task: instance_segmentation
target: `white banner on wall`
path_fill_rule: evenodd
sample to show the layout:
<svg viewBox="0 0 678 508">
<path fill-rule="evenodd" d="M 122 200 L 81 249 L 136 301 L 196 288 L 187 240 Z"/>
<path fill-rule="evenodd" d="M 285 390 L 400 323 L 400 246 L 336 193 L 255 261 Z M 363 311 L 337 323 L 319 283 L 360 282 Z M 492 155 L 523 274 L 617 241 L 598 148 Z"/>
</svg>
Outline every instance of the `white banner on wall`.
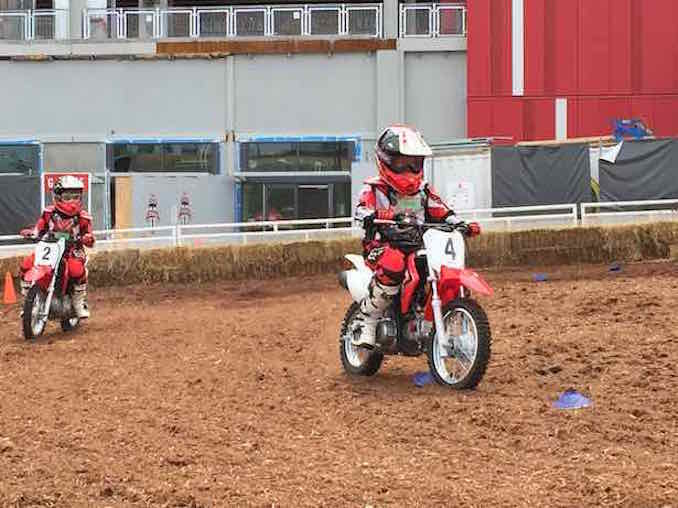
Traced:
<svg viewBox="0 0 678 508">
<path fill-rule="evenodd" d="M 486 150 L 476 153 L 461 153 L 434 157 L 431 162 L 429 180 L 443 199 L 457 210 L 487 208 L 492 208 L 492 192 L 491 159 L 490 150 Z"/>
</svg>

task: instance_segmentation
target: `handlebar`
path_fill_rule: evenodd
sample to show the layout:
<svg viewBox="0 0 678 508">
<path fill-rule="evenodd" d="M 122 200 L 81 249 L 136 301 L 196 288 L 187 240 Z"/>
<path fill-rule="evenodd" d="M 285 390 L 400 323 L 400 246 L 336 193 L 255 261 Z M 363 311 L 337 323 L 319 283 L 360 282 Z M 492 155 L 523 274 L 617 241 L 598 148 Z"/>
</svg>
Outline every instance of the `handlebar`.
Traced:
<svg viewBox="0 0 678 508">
<path fill-rule="evenodd" d="M 421 224 L 414 222 L 378 219 L 372 220 L 372 224 L 379 225 L 406 226 L 416 228 L 421 230 L 430 229 L 436 229 L 444 231 L 453 231 L 457 230 L 468 236 L 476 236 L 480 234 L 480 226 L 476 223 L 468 223 L 461 221 L 455 224 L 450 224 L 445 222 L 439 223 L 421 223 Z"/>
</svg>

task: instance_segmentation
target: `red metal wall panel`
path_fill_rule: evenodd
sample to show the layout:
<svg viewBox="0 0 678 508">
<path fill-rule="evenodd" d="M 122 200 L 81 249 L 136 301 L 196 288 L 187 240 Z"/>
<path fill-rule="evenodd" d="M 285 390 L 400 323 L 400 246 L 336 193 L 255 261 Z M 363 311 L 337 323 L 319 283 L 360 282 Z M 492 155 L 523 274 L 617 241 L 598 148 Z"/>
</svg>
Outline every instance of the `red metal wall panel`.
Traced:
<svg viewBox="0 0 678 508">
<path fill-rule="evenodd" d="M 524 16 L 524 54 L 525 76 L 525 85 L 524 89 L 525 95 L 544 95 L 545 49 L 544 45 L 545 37 L 546 0 L 533 0 L 528 3 L 528 8 L 525 9 Z"/>
<path fill-rule="evenodd" d="M 521 99 L 510 97 L 503 97 L 494 100 L 492 117 L 494 136 L 502 136 L 511 137 L 516 140 L 524 138 L 523 127 L 523 107 L 524 103 Z"/>
<path fill-rule="evenodd" d="M 678 95 L 668 96 L 665 95 L 656 97 L 654 107 L 655 111 L 654 122 L 650 125 L 656 136 L 678 136 Z"/>
<path fill-rule="evenodd" d="M 468 32 L 467 59 L 474 64 L 468 66 L 468 97 L 484 97 L 502 95 L 511 95 L 512 91 L 511 58 L 511 0 L 474 0 L 469 7 L 468 16 Z"/>
<path fill-rule="evenodd" d="M 576 137 L 596 136 L 601 134 L 610 135 L 614 129 L 614 120 L 622 118 L 630 118 L 631 112 L 631 97 L 580 97 L 579 101 L 578 122 Z"/>
<path fill-rule="evenodd" d="M 656 127 L 655 122 L 655 108 L 656 98 L 649 96 L 631 96 L 631 116 L 634 118 L 639 118 L 648 126 L 653 129 Z"/>
<path fill-rule="evenodd" d="M 591 94 L 610 93 L 610 79 L 612 63 L 610 59 L 610 50 L 611 38 L 610 27 L 612 23 L 609 17 L 610 13 L 610 6 L 608 0 L 598 0 L 587 5 L 587 9 L 581 14 L 580 51 L 580 81 L 579 91 Z"/>
<path fill-rule="evenodd" d="M 501 137 L 509 137 L 515 140 L 523 139 L 523 101 L 517 98 L 509 97 L 499 97 L 495 98 L 469 99 L 468 106 L 468 137 L 484 137 L 488 136 Z"/>
<path fill-rule="evenodd" d="M 492 0 L 491 19 L 491 25 L 492 35 L 491 39 L 492 79 L 492 87 L 493 95 L 512 95 L 512 0 Z"/>
<path fill-rule="evenodd" d="M 608 72 L 609 77 L 607 93 L 614 94 L 630 94 L 632 90 L 631 74 L 632 50 L 632 42 L 635 37 L 633 30 L 631 0 L 607 0 L 608 6 L 607 15 L 610 25 L 607 48 Z M 586 47 L 584 44 L 581 50 L 583 55 L 586 51 Z M 582 9 L 582 15 L 586 15 L 588 9 Z M 586 2 L 587 7 L 592 2 Z M 591 70 L 596 70 L 592 65 Z"/>
<path fill-rule="evenodd" d="M 659 0 L 645 1 L 641 0 L 637 6 L 640 14 L 638 22 L 640 31 L 637 35 L 637 39 L 635 43 L 640 45 L 638 53 L 639 76 L 636 76 L 638 89 L 641 93 L 670 93 L 675 92 L 678 84 L 678 70 L 676 65 L 678 38 L 678 30 L 676 30 L 676 18 L 678 14 L 678 2 L 674 0 Z"/>
<path fill-rule="evenodd" d="M 469 83 L 469 136 L 512 135 L 519 139 L 551 139 L 555 134 L 555 98 L 568 97 L 568 137 L 610 135 L 613 130 L 613 120 L 619 118 L 641 118 L 658 136 L 678 135 L 678 31 L 675 27 L 678 16 L 678 0 L 524 0 L 525 36 L 525 97 L 508 97 L 512 91 L 511 58 L 511 0 L 474 0 L 468 3 L 469 15 L 468 67 Z M 472 97 L 486 97 L 491 100 L 471 106 Z M 474 110 L 483 114 L 483 120 L 473 119 Z"/>
<path fill-rule="evenodd" d="M 492 92 L 491 87 L 491 62 L 490 43 L 492 36 L 490 29 L 490 0 L 473 0 L 469 6 L 467 17 L 468 25 L 467 50 L 467 88 L 468 98 L 490 96 Z M 469 131 L 471 118 L 469 114 Z"/>
<path fill-rule="evenodd" d="M 486 137 L 491 135 L 492 131 L 492 108 L 491 99 L 479 99 L 469 98 L 467 110 L 467 135 L 470 137 Z"/>
<path fill-rule="evenodd" d="M 571 0 L 550 0 L 547 5 L 547 10 L 545 22 L 545 92 L 549 95 L 557 94 L 561 95 L 576 93 L 578 84 L 578 62 L 579 2 Z M 526 2 L 529 9 L 530 2 Z"/>
<path fill-rule="evenodd" d="M 538 140 L 547 140 L 555 138 L 555 99 L 549 98 L 543 98 L 541 99 L 528 99 L 524 101 L 524 119 L 523 124 L 524 128 L 523 135 L 523 139 Z"/>
</svg>

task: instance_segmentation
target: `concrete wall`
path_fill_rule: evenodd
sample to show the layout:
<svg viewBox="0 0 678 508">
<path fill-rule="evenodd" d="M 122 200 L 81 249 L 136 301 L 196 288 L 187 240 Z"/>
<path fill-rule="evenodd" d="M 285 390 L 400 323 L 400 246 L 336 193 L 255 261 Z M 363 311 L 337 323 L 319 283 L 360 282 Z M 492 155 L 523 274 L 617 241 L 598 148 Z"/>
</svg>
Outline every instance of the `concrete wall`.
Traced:
<svg viewBox="0 0 678 508">
<path fill-rule="evenodd" d="M 466 107 L 465 51 L 390 51 L 371 53 L 234 56 L 216 60 L 135 61 L 121 60 L 32 62 L 0 61 L 0 94 L 11 99 L 5 103 L 0 123 L 0 138 L 26 137 L 52 142 L 95 141 L 124 137 L 225 137 L 227 130 L 240 134 L 346 134 L 372 137 L 388 123 L 406 120 L 420 127 L 433 142 L 465 137 Z"/>
<path fill-rule="evenodd" d="M 240 133 L 262 132 L 279 134 L 292 133 L 310 133 L 333 134 L 373 132 L 376 128 L 376 58 L 374 54 L 358 53 L 354 54 L 282 56 L 278 55 L 235 56 L 235 130 Z"/>
<path fill-rule="evenodd" d="M 444 142 L 453 138 L 466 138 L 466 54 L 462 52 L 410 52 L 404 54 L 404 72 L 405 118 L 407 122 L 418 126 L 425 138 L 431 142 Z"/>
<path fill-rule="evenodd" d="M 102 140 L 115 136 L 142 136 L 183 135 L 198 136 L 225 132 L 225 67 L 223 61 L 195 60 L 177 61 L 71 61 L 49 62 L 0 62 L 0 95 L 12 99 L 5 102 L 0 127 L 0 136 L 15 137 L 23 136 L 45 140 L 56 138 L 60 141 L 81 140 Z"/>
</svg>

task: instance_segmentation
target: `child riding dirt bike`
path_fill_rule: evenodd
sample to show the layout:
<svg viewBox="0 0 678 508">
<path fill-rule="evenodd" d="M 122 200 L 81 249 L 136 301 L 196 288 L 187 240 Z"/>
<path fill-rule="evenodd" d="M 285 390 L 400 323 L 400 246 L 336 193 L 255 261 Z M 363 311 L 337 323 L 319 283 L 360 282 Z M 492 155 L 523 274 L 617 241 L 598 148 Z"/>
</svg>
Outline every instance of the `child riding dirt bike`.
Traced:
<svg viewBox="0 0 678 508">
<path fill-rule="evenodd" d="M 90 315 L 86 300 L 87 276 L 85 247 L 91 248 L 95 242 L 92 226 L 92 217 L 82 209 L 82 196 L 84 188 L 83 182 L 74 176 L 68 175 L 59 178 L 53 188 L 54 205 L 45 208 L 33 229 L 26 229 L 21 231 L 22 236 L 36 240 L 48 234 L 67 233 L 71 240 L 64 254 L 69 279 L 73 282 L 72 306 L 77 319 L 87 319 Z M 31 287 L 31 282 L 25 281 L 25 275 L 35 264 L 35 254 L 31 254 L 23 260 L 20 267 L 21 275 L 21 292 L 25 299 Z"/>
<path fill-rule="evenodd" d="M 398 294 L 406 272 L 406 254 L 389 243 L 375 222 L 406 218 L 414 222 L 458 224 L 458 220 L 454 213 L 423 178 L 424 159 L 432 155 L 432 151 L 419 132 L 406 125 L 392 125 L 384 130 L 378 139 L 376 147 L 376 159 L 379 175 L 366 181 L 367 186 L 361 192 L 355 218 L 362 222 L 366 233 L 363 241 L 364 255 L 367 266 L 375 273 L 369 285 L 369 293 L 360 303 L 360 313 L 354 321 L 360 323 L 360 332 L 352 340 L 354 346 L 370 349 L 375 347 L 377 322 Z M 477 234 L 474 224 L 465 230 L 467 236 Z"/>
</svg>

